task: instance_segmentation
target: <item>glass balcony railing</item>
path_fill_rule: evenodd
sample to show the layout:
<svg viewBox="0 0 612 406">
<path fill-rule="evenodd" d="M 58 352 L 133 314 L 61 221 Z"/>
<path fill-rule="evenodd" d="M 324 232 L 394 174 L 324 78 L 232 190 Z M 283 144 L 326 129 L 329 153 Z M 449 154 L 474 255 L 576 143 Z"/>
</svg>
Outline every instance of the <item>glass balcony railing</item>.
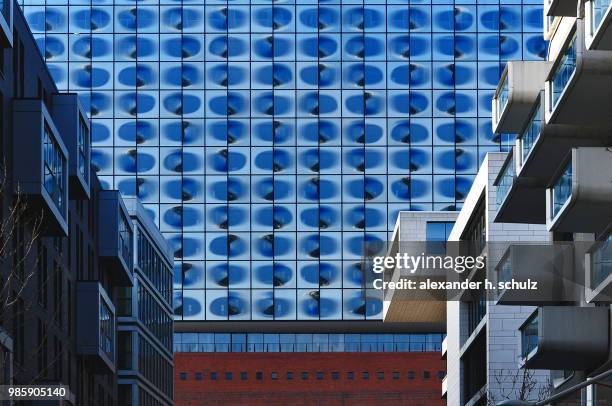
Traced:
<svg viewBox="0 0 612 406">
<path fill-rule="evenodd" d="M 538 138 L 542 128 L 543 116 L 544 116 L 542 108 L 543 108 L 543 104 L 541 102 L 541 98 L 538 98 L 537 105 L 533 113 L 525 130 L 521 136 L 521 163 L 524 164 L 533 147 L 535 143 Z"/>
<path fill-rule="evenodd" d="M 506 74 L 503 80 L 502 87 L 497 97 L 497 113 L 499 117 L 505 108 L 508 102 L 509 96 L 509 81 L 508 74 Z"/>
<path fill-rule="evenodd" d="M 510 255 L 508 255 L 501 260 L 499 265 L 498 266 L 498 281 L 501 282 L 509 282 L 512 278 L 512 263 L 510 259 Z"/>
<path fill-rule="evenodd" d="M 555 218 L 569 198 L 570 198 L 572 190 L 572 164 L 570 160 L 563 172 L 561 176 L 557 179 L 553 186 L 552 191 L 552 214 L 551 219 Z"/>
<path fill-rule="evenodd" d="M 533 350 L 537 348 L 538 344 L 538 313 L 535 313 L 527 323 L 525 323 L 521 329 L 521 353 L 523 358 L 526 358 Z"/>
<path fill-rule="evenodd" d="M 502 205 L 508 194 L 513 184 L 515 175 L 514 162 L 512 158 L 509 158 L 506 163 L 502 170 L 502 174 L 496 186 L 497 187 L 496 194 L 496 203 L 498 207 Z"/>
<path fill-rule="evenodd" d="M 44 186 L 49 195 L 63 216 L 67 197 L 65 187 L 66 165 L 66 160 L 58 144 L 51 134 L 49 128 L 45 126 L 43 134 L 43 168 Z"/>
<path fill-rule="evenodd" d="M 612 0 L 591 0 L 592 14 L 593 17 L 592 20 L 591 34 L 593 35 L 599 28 L 603 19 L 612 3 Z"/>
<path fill-rule="evenodd" d="M 595 289 L 602 283 L 603 283 L 612 272 L 612 234 L 610 234 L 597 248 L 591 255 L 591 289 Z"/>
<path fill-rule="evenodd" d="M 557 67 L 553 76 L 551 92 L 551 110 L 555 108 L 560 99 L 560 98 L 573 75 L 576 69 L 576 59 L 577 55 L 576 50 L 576 46 L 577 38 L 575 33 L 570 43 L 562 57 L 561 61 Z"/>
<path fill-rule="evenodd" d="M 9 2 L 12 0 L 0 0 L 0 11 L 4 17 L 5 21 L 9 22 L 11 18 L 10 13 L 10 7 L 11 3 Z"/>
<path fill-rule="evenodd" d="M 128 220 L 121 213 L 119 224 L 119 241 L 121 256 L 130 270 L 132 269 L 133 253 L 132 255 L 133 239 L 132 232 L 128 224 Z"/>
</svg>

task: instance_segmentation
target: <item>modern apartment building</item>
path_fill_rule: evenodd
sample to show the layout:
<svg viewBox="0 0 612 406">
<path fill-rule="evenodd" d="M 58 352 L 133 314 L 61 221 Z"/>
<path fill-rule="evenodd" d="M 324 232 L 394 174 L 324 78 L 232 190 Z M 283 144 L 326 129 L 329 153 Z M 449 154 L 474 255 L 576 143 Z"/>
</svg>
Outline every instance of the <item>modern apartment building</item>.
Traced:
<svg viewBox="0 0 612 406">
<path fill-rule="evenodd" d="M 519 328 L 522 339 L 521 360 L 523 367 L 555 371 L 553 396 L 547 403 L 591 405 L 609 404 L 612 400 L 609 386 L 612 362 L 610 356 L 610 298 L 608 286 L 612 278 L 610 274 L 610 224 L 612 220 L 610 189 L 612 126 L 608 96 L 612 83 L 612 48 L 609 40 L 612 15 L 609 1 L 549 1 L 545 3 L 547 16 L 546 35 L 551 43 L 547 62 L 526 65 L 511 61 L 502 77 L 493 101 L 494 111 L 493 126 L 500 132 L 516 132 L 518 136 L 513 154 L 508 157 L 498 181 L 498 207 L 495 219 L 510 223 L 541 223 L 555 242 L 568 244 L 572 249 L 571 272 L 558 287 L 555 300 L 541 301 Z M 542 273 L 543 269 L 521 268 L 511 261 L 506 268 L 511 277 L 535 276 Z"/>
<path fill-rule="evenodd" d="M 0 195 L 0 328 L 2 359 L 2 384 L 25 385 L 65 385 L 67 394 L 63 400 L 54 400 L 51 404 L 80 405 L 111 405 L 126 404 L 118 399 L 118 381 L 119 360 L 132 350 L 118 341 L 117 330 L 120 301 L 118 289 L 131 289 L 139 273 L 133 270 L 134 244 L 140 231 L 132 222 L 123 200 L 117 191 L 103 190 L 97 175 L 91 167 L 91 127 L 89 117 L 75 93 L 59 93 L 17 2 L 4 1 L 0 15 L 0 154 L 1 158 Z M 166 247 L 157 230 L 155 247 Z M 167 375 L 171 386 L 172 370 Z M 149 303 L 142 303 L 143 308 L 151 307 Z"/>
<path fill-rule="evenodd" d="M 445 345 L 447 363 L 446 396 L 449 405 L 493 405 L 507 399 L 538 400 L 548 390 L 550 374 L 542 371 L 520 371 L 520 335 L 518 328 L 536 308 L 511 302 L 509 307 L 504 301 L 489 295 L 484 289 L 474 290 L 464 289 L 447 301 L 447 335 Z M 544 225 L 496 223 L 499 187 L 494 185 L 509 153 L 489 153 L 486 157 L 454 226 L 448 237 L 449 243 L 470 244 L 477 250 L 476 255 L 487 254 L 490 264 L 500 260 L 505 248 L 511 243 L 530 244 L 545 244 L 550 237 Z M 472 281 L 492 280 L 490 269 L 472 270 L 464 279 Z"/>
<path fill-rule="evenodd" d="M 134 283 L 132 287 L 123 288 L 118 294 L 118 340 L 121 346 L 130 351 L 123 351 L 118 363 L 120 405 L 173 405 L 173 324 L 172 301 L 172 273 L 173 257 L 169 246 L 137 198 L 129 197 L 124 199 L 129 217 L 134 227 Z"/>
</svg>

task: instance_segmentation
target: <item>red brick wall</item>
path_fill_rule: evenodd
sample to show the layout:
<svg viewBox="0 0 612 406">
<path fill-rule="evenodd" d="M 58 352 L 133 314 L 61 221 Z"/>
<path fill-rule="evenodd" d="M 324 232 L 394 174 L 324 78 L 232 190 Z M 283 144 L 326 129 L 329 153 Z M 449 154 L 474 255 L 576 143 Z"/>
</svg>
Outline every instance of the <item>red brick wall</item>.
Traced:
<svg viewBox="0 0 612 406">
<path fill-rule="evenodd" d="M 175 406 L 220 405 L 374 405 L 443 406 L 446 402 L 440 399 L 441 380 L 438 376 L 439 371 L 445 371 L 445 363 L 437 353 L 175 353 Z M 332 372 L 339 372 L 339 380 L 332 379 Z M 241 372 L 247 372 L 248 380 L 241 380 Z M 393 379 L 393 372 L 400 372 L 400 379 Z M 232 372 L 232 380 L 226 380 L 226 372 Z M 293 380 L 287 380 L 287 372 L 293 372 Z M 308 380 L 302 380 L 302 372 L 308 372 Z M 354 380 L 348 380 L 348 372 L 354 372 Z M 369 380 L 363 377 L 363 371 L 369 372 Z M 323 372 L 323 379 L 317 379 L 317 372 Z M 202 373 L 202 380 L 196 380 L 196 373 Z M 408 379 L 409 371 L 414 373 L 414 379 Z M 384 379 L 379 379 L 378 372 L 384 372 Z M 187 373 L 187 379 L 181 379 L 181 373 Z M 211 373 L 216 373 L 216 380 L 211 380 Z M 257 372 L 261 372 L 262 380 L 257 379 Z M 430 375 L 428 379 L 424 377 L 426 370 Z M 274 371 L 278 379 L 271 379 Z"/>
</svg>

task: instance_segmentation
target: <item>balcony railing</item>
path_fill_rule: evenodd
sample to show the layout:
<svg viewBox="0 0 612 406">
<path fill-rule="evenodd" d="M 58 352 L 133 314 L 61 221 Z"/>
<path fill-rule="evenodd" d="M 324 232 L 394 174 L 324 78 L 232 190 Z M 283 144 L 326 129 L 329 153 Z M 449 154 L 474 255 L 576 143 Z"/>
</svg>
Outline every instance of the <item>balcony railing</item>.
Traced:
<svg viewBox="0 0 612 406">
<path fill-rule="evenodd" d="M 572 162 L 570 160 L 560 176 L 555 182 L 552 189 L 552 202 L 551 219 L 554 219 L 571 196 L 572 190 Z"/>
<path fill-rule="evenodd" d="M 497 188 L 496 193 L 496 202 L 498 209 L 502 205 L 508 194 L 513 184 L 515 176 L 515 168 L 514 161 L 512 158 L 508 158 L 501 172 L 501 175 L 497 184 L 496 185 Z"/>
<path fill-rule="evenodd" d="M 610 314 L 609 307 L 544 306 L 537 308 L 534 312 L 519 328 L 521 339 L 521 367 L 529 369 L 560 370 L 567 369 L 583 371 L 592 370 L 595 366 L 600 365 L 607 359 L 609 347 L 609 338 Z"/>
<path fill-rule="evenodd" d="M 534 111 L 525 130 L 520 137 L 521 149 L 521 166 L 526 161 L 534 145 L 540 134 L 544 117 L 542 99 L 538 97 L 538 101 Z"/>
<path fill-rule="evenodd" d="M 593 16 L 592 23 L 592 28 L 591 26 L 592 33 L 595 33 L 599 28 L 609 8 L 612 3 L 612 0 L 591 0 L 592 16 Z"/>
<path fill-rule="evenodd" d="M 591 289 L 595 289 L 605 281 L 612 273 L 612 233 L 606 240 L 602 241 L 592 253 L 590 258 L 591 260 Z"/>
<path fill-rule="evenodd" d="M 496 99 L 497 103 L 497 111 L 498 117 L 500 117 L 508 102 L 509 98 L 509 76 L 507 71 L 503 79 L 503 83 L 498 95 Z"/>
<path fill-rule="evenodd" d="M 538 317 L 538 312 L 535 312 L 531 319 L 524 324 L 521 330 L 521 354 L 523 358 L 526 358 L 531 352 L 537 348 L 538 344 L 538 326 L 539 322 Z"/>
<path fill-rule="evenodd" d="M 65 213 L 66 206 L 65 186 L 67 174 L 66 168 L 67 164 L 67 160 L 57 141 L 53 137 L 49 128 L 46 125 L 43 132 L 43 184 L 46 191 L 61 213 Z"/>
<path fill-rule="evenodd" d="M 552 77 L 551 108 L 551 112 L 555 108 L 571 78 L 576 70 L 577 53 L 576 52 L 576 44 L 577 36 L 574 35 L 563 55 L 561 61 L 557 67 Z"/>
</svg>

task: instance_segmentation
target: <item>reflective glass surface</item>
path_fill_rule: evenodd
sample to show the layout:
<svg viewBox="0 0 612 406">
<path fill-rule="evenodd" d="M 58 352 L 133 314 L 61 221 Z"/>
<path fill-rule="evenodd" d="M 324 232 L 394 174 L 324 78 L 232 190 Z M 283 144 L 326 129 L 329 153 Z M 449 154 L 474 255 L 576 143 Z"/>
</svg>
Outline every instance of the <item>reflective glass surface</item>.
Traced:
<svg viewBox="0 0 612 406">
<path fill-rule="evenodd" d="M 551 107 L 553 110 L 556 106 L 572 76 L 576 68 L 576 36 L 574 35 L 563 55 L 559 64 L 552 78 L 552 90 L 551 94 L 552 100 Z"/>
<path fill-rule="evenodd" d="M 593 20 L 592 21 L 593 25 L 591 28 L 594 34 L 599 27 L 611 4 L 612 4 L 612 0 L 593 0 L 590 2 L 592 9 Z"/>
<path fill-rule="evenodd" d="M 544 58 L 542 1 L 430 1 L 198 0 L 171 1 L 83 0 L 22 0 L 23 10 L 60 89 L 78 92 L 92 118 L 92 163 L 105 185 L 139 197 L 173 247 L 175 258 L 175 317 L 185 320 L 261 320 L 380 319 L 383 312 L 379 292 L 364 289 L 372 275 L 360 265 L 362 241 L 387 240 L 400 210 L 455 210 L 461 207 L 485 152 L 500 150 L 500 138 L 491 132 L 491 100 L 506 60 Z"/>
<path fill-rule="evenodd" d="M 524 358 L 528 356 L 533 350 L 537 348 L 538 344 L 538 315 L 537 313 L 521 328 L 521 351 Z"/>
<path fill-rule="evenodd" d="M 539 97 L 535 109 L 525 130 L 521 136 L 521 151 L 522 155 L 521 160 L 521 164 L 524 164 L 535 143 L 538 138 L 542 128 L 543 114 L 543 110 L 542 97 Z"/>
<path fill-rule="evenodd" d="M 503 81 L 502 87 L 497 97 L 497 111 L 498 115 L 502 115 L 501 114 L 505 108 L 508 101 L 509 95 L 509 79 L 507 74 L 504 78 L 504 83 Z"/>
<path fill-rule="evenodd" d="M 496 203 L 498 207 L 502 205 L 510 190 L 512 186 L 514 181 L 515 173 L 514 157 L 510 157 L 506 162 L 506 163 L 502 169 L 500 177 L 498 183 L 494 186 L 496 186 Z"/>
<path fill-rule="evenodd" d="M 570 197 L 572 190 L 572 162 L 570 161 L 565 168 L 560 176 L 555 182 L 552 189 L 552 215 L 551 219 L 554 219 L 559 212 Z"/>
<path fill-rule="evenodd" d="M 65 187 L 66 165 L 66 159 L 60 147 L 53 136 L 50 129 L 45 125 L 42 136 L 43 146 L 43 184 L 45 189 L 59 210 L 60 213 L 63 217 L 65 214 L 65 201 L 67 197 Z"/>
<path fill-rule="evenodd" d="M 174 333 L 174 352 L 440 352 L 444 334 L 334 334 L 323 333 L 313 334 L 301 334 L 283 333 L 279 334 L 243 333 Z"/>
</svg>

